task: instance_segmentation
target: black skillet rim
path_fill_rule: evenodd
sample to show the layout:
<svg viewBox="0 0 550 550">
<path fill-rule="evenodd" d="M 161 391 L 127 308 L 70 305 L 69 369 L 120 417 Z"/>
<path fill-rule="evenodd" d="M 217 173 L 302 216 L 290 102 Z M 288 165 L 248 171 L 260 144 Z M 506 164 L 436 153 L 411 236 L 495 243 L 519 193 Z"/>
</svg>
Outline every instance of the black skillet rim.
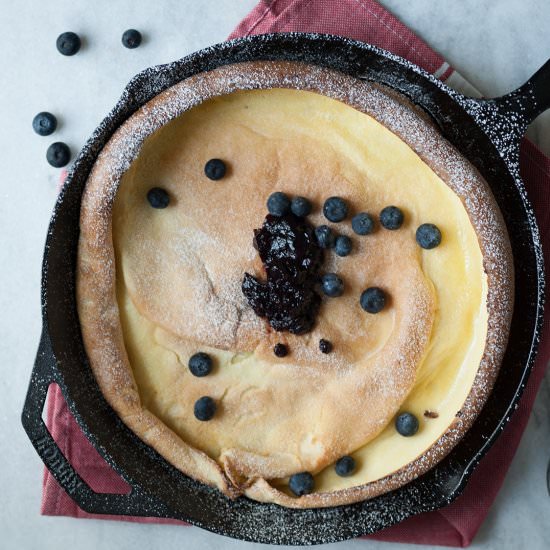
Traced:
<svg viewBox="0 0 550 550">
<path fill-rule="evenodd" d="M 134 493 L 151 493 L 167 507 L 145 507 L 144 513 L 185 519 L 212 531 L 247 540 L 272 543 L 307 544 L 338 541 L 381 529 L 414 514 L 442 507 L 460 494 L 472 470 L 495 440 L 516 407 L 534 360 L 535 349 L 540 335 L 543 280 L 540 246 L 534 215 L 515 167 L 502 161 L 503 150 L 497 151 L 477 119 L 472 129 L 467 112 L 462 115 L 467 122 L 465 138 L 475 137 L 485 143 L 492 159 L 501 165 L 496 172 L 506 172 L 516 208 L 523 210 L 521 238 L 528 237 L 532 272 L 527 274 L 531 287 L 532 330 L 524 341 L 525 359 L 514 365 L 518 382 L 511 398 L 491 426 L 491 415 L 485 409 L 471 431 L 481 430 L 477 448 L 461 454 L 457 451 L 466 444 L 468 435 L 444 461 L 422 477 L 396 491 L 363 503 L 332 508 L 301 511 L 283 509 L 275 505 L 259 504 L 244 498 L 232 503 L 214 491 L 186 478 L 168 464 L 124 427 L 109 407 L 101 413 L 109 413 L 117 435 L 124 433 L 124 440 L 153 461 L 161 463 L 165 481 L 156 488 L 135 468 L 122 468 L 111 456 L 115 443 L 102 440 L 95 431 L 89 429 L 91 417 L 78 410 L 86 394 L 66 384 L 67 368 L 87 365 L 83 348 L 68 355 L 59 343 L 60 335 L 52 325 L 61 321 L 58 309 L 67 311 L 67 302 L 62 309 L 51 297 L 58 297 L 49 277 L 50 249 L 56 245 L 56 225 L 66 220 L 63 209 L 79 207 L 79 192 L 75 191 L 81 186 L 97 152 L 118 125 L 142 103 L 172 83 L 169 74 L 180 80 L 199 70 L 207 70 L 219 65 L 251 59 L 297 59 L 332 67 L 362 78 L 369 78 L 389 85 L 399 90 L 425 109 L 445 128 L 444 132 L 453 142 L 453 131 L 449 127 L 448 108 L 472 111 L 467 100 L 424 71 L 404 60 L 372 46 L 344 38 L 325 35 L 291 33 L 250 37 L 220 44 L 194 54 L 174 63 L 146 70 L 132 79 L 115 108 L 94 133 L 78 158 L 64 188 L 56 204 L 46 243 L 43 272 L 43 317 L 45 330 L 42 354 L 50 362 L 72 412 L 88 437 L 100 452 L 135 488 Z M 173 508 L 173 490 L 176 486 L 196 500 L 194 517 Z M 488 171 L 488 181 L 497 174 L 489 169 L 473 150 L 462 150 L 472 161 Z M 47 348 L 52 335 L 57 352 L 57 361 Z M 125 508 L 122 501 L 117 513 L 136 513 L 136 508 Z M 74 254 L 69 254 L 64 267 L 74 269 Z M 226 519 L 211 508 L 212 503 L 227 511 Z M 106 404 L 100 394 L 91 401 L 105 409 Z M 64 321 L 78 325 L 73 310 Z M 260 521 L 260 529 L 247 525 L 251 520 Z M 405 78 L 409 81 L 407 90 L 401 90 Z M 244 511 L 245 507 L 253 507 L 255 511 Z"/>
</svg>

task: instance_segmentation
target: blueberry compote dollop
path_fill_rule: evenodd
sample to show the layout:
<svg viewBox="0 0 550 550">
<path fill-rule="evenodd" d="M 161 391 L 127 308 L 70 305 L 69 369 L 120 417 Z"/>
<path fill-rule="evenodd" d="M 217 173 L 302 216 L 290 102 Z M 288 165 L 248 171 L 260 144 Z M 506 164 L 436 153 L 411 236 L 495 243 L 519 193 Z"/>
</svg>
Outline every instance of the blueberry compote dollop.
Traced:
<svg viewBox="0 0 550 550">
<path fill-rule="evenodd" d="M 319 279 L 318 275 L 323 259 L 323 252 L 317 243 L 314 227 L 305 220 L 291 213 L 280 216 L 268 214 L 261 228 L 254 231 L 254 246 L 258 251 L 266 272 L 266 281 L 262 282 L 246 272 L 242 284 L 242 290 L 248 302 L 258 316 L 266 317 L 272 328 L 278 331 L 287 331 L 294 334 L 302 334 L 312 329 L 322 300 L 313 288 Z"/>
</svg>

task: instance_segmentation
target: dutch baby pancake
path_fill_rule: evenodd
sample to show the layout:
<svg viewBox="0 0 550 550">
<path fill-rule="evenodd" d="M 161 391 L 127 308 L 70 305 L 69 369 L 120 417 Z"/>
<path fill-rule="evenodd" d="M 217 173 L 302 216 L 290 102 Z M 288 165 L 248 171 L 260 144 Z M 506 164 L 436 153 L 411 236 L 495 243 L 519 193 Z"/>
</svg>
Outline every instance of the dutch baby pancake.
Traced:
<svg viewBox="0 0 550 550">
<path fill-rule="evenodd" d="M 423 113 L 391 90 L 331 70 L 294 62 L 251 62 L 225 66 L 186 79 L 146 103 L 117 130 L 99 155 L 85 187 L 81 209 L 77 288 L 80 324 L 90 366 L 106 399 L 127 426 L 187 476 L 220 489 L 231 499 L 243 495 L 260 501 L 301 508 L 331 506 L 367 499 L 405 484 L 430 469 L 447 454 L 471 426 L 492 389 L 506 346 L 513 302 L 513 266 L 505 224 L 486 182 Z"/>
</svg>

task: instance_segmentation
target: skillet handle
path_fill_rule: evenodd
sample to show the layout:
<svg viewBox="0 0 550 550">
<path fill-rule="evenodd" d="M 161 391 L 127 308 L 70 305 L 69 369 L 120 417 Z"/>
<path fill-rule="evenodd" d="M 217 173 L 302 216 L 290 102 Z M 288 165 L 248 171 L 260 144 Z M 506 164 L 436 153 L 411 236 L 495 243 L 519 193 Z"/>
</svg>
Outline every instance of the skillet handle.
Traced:
<svg viewBox="0 0 550 550">
<path fill-rule="evenodd" d="M 43 329 L 42 335 L 21 418 L 23 426 L 34 447 L 44 463 L 57 481 L 72 499 L 84 510 L 91 513 L 121 515 L 131 515 L 165 517 L 171 517 L 170 513 L 164 506 L 138 486 L 130 482 L 131 490 L 128 494 L 120 494 L 98 493 L 92 490 L 76 471 L 67 459 L 53 438 L 42 418 L 42 413 L 50 384 L 60 382 L 55 365 L 55 360 L 47 330 Z"/>
<path fill-rule="evenodd" d="M 494 100 L 499 107 L 504 112 L 508 112 L 512 116 L 517 113 L 522 119 L 526 126 L 530 124 L 536 117 L 546 110 L 550 108 L 550 58 L 526 83 L 510 93 Z"/>
<path fill-rule="evenodd" d="M 519 164 L 519 146 L 529 124 L 544 111 L 550 108 L 550 60 L 548 60 L 530 79 L 517 89 L 501 97 L 490 99 L 477 99 L 463 97 L 462 102 L 463 106 L 484 130 L 495 144 L 511 168 L 517 168 Z"/>
</svg>

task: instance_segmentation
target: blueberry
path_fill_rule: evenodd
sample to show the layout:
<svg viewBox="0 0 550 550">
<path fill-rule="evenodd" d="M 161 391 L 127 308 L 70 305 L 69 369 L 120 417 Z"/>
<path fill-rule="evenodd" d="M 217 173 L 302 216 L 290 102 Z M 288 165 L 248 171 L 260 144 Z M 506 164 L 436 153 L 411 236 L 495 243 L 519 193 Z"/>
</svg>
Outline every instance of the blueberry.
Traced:
<svg viewBox="0 0 550 550">
<path fill-rule="evenodd" d="M 412 436 L 418 432 L 419 426 L 419 422 L 416 416 L 410 413 L 406 412 L 397 416 L 395 422 L 395 426 L 398 433 L 403 436 L 408 437 Z"/>
<path fill-rule="evenodd" d="M 351 225 L 354 232 L 359 235 L 367 235 L 373 232 L 374 228 L 374 221 L 372 217 L 366 212 L 362 212 L 355 215 L 352 219 Z"/>
<path fill-rule="evenodd" d="M 315 229 L 316 238 L 318 243 L 320 247 L 326 249 L 335 247 L 335 236 L 332 230 L 326 225 L 321 225 Z"/>
<path fill-rule="evenodd" d="M 349 255 L 352 249 L 352 242 L 349 236 L 341 235 L 336 238 L 335 245 L 335 251 L 338 256 L 344 257 Z"/>
<path fill-rule="evenodd" d="M 65 32 L 58 36 L 56 43 L 57 50 L 62 54 L 66 56 L 71 56 L 77 53 L 81 46 L 81 41 L 79 37 L 76 33 L 72 32 Z"/>
<path fill-rule="evenodd" d="M 309 215 L 312 210 L 312 206 L 311 202 L 307 199 L 301 196 L 297 196 L 292 199 L 291 204 L 291 210 L 293 214 L 299 217 L 305 217 Z"/>
<path fill-rule="evenodd" d="M 395 230 L 400 228 L 404 220 L 404 216 L 402 211 L 398 207 L 392 206 L 388 206 L 383 209 L 380 214 L 380 222 L 383 227 L 389 230 Z"/>
<path fill-rule="evenodd" d="M 325 294 L 330 297 L 338 297 L 342 295 L 344 291 L 344 283 L 340 277 L 333 273 L 328 273 L 322 276 L 322 289 Z"/>
<path fill-rule="evenodd" d="M 147 198 L 150 204 L 154 208 L 159 209 L 163 209 L 167 207 L 170 201 L 169 194 L 165 190 L 161 188 L 156 187 L 149 190 L 147 194 Z"/>
<path fill-rule="evenodd" d="M 198 352 L 191 356 L 188 363 L 188 367 L 192 374 L 197 377 L 203 377 L 207 375 L 211 372 L 213 363 L 211 357 L 207 354 L 203 352 Z"/>
<path fill-rule="evenodd" d="M 284 357 L 288 355 L 288 347 L 281 343 L 278 343 L 274 346 L 273 351 L 276 356 L 280 358 Z"/>
<path fill-rule="evenodd" d="M 309 494 L 313 491 L 314 487 L 314 479 L 312 475 L 308 472 L 303 472 L 292 475 L 289 480 L 289 488 L 296 496 L 300 496 L 304 495 Z"/>
<path fill-rule="evenodd" d="M 201 421 L 207 421 L 213 418 L 216 411 L 216 403 L 211 397 L 207 396 L 203 396 L 196 401 L 194 407 L 194 414 L 197 419 Z"/>
<path fill-rule="evenodd" d="M 125 47 L 130 49 L 134 49 L 140 46 L 142 40 L 142 36 L 140 32 L 135 29 L 128 29 L 123 33 L 121 41 Z"/>
<path fill-rule="evenodd" d="M 380 312 L 384 308 L 386 301 L 386 296 L 383 290 L 376 287 L 372 287 L 367 289 L 361 294 L 360 299 L 360 304 L 363 309 L 368 312 L 374 314 Z"/>
<path fill-rule="evenodd" d="M 325 339 L 320 339 L 319 344 L 319 348 L 322 353 L 327 354 L 331 352 L 333 348 L 333 346 L 331 342 Z"/>
<path fill-rule="evenodd" d="M 339 222 L 345 219 L 348 213 L 348 209 L 347 205 L 344 200 L 338 197 L 329 197 L 325 202 L 323 208 L 323 212 L 325 216 L 329 221 L 334 222 Z"/>
<path fill-rule="evenodd" d="M 342 477 L 346 477 L 351 475 L 354 473 L 356 466 L 355 460 L 350 456 L 343 456 L 336 462 L 335 467 L 336 474 Z"/>
<path fill-rule="evenodd" d="M 205 164 L 204 171 L 205 175 L 210 179 L 215 181 L 221 179 L 225 176 L 226 172 L 226 165 L 223 160 L 215 158 L 216 159 L 211 159 Z"/>
<path fill-rule="evenodd" d="M 288 213 L 290 209 L 290 201 L 286 194 L 279 192 L 273 192 L 269 197 L 267 203 L 267 207 L 270 214 L 277 216 L 282 216 Z"/>
<path fill-rule="evenodd" d="M 32 122 L 32 126 L 34 130 L 38 135 L 45 136 L 52 134 L 56 130 L 57 126 L 57 121 L 56 117 L 52 114 L 48 112 L 40 112 L 34 117 Z"/>
<path fill-rule="evenodd" d="M 70 160 L 71 154 L 69 147 L 65 143 L 61 142 L 55 142 L 49 146 L 46 153 L 46 157 L 49 164 L 54 167 L 59 168 L 67 165 Z"/>
<path fill-rule="evenodd" d="M 416 240 L 419 245 L 424 249 L 432 249 L 438 246 L 441 242 L 442 237 L 439 228 L 435 225 L 430 223 L 426 223 L 421 225 L 417 228 L 416 235 Z"/>
</svg>

